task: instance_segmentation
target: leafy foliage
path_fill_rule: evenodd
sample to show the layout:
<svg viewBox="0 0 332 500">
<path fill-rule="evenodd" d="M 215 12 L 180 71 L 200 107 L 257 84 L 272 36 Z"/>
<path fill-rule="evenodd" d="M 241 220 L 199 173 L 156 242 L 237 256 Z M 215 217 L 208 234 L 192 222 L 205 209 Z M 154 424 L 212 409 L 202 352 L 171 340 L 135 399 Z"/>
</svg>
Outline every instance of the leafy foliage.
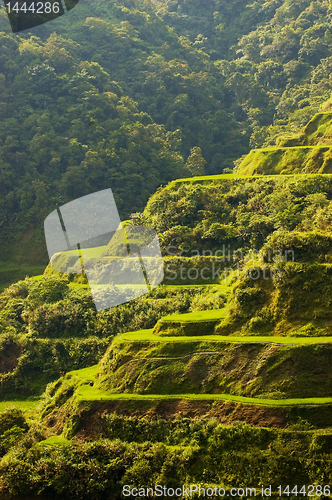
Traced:
<svg viewBox="0 0 332 500">
<path fill-rule="evenodd" d="M 287 177 L 207 180 L 202 182 L 176 182 L 163 189 L 157 191 L 150 199 L 146 207 L 145 212 L 150 224 L 163 235 L 162 245 L 166 255 L 181 254 L 185 256 L 197 255 L 191 252 L 198 251 L 202 256 L 204 251 L 223 257 L 228 263 L 242 254 L 236 251 L 242 250 L 243 257 L 250 249 L 260 250 L 268 236 L 279 230 L 290 231 L 303 228 L 328 229 L 330 204 L 332 197 L 332 179 L 328 176 L 316 176 L 307 177 L 299 176 Z"/>
<path fill-rule="evenodd" d="M 43 219 L 59 204 L 107 187 L 112 187 L 122 217 L 127 217 L 130 212 L 141 210 L 152 192 L 159 186 L 175 178 L 186 176 L 190 172 L 200 172 L 207 161 L 207 172 L 222 172 L 223 167 L 231 165 L 231 158 L 246 150 L 246 137 L 239 133 L 242 127 L 229 112 L 230 97 L 221 82 L 216 80 L 214 67 L 202 51 L 187 44 L 150 9 L 148 13 L 139 5 L 121 6 L 111 2 L 106 13 L 102 2 L 96 2 L 96 17 L 91 17 L 88 8 L 84 6 L 75 24 L 60 19 L 56 34 L 49 25 L 36 30 L 40 36 L 28 34 L 13 35 L 3 32 L 0 39 L 3 54 L 0 66 L 1 97 L 0 164 L 0 187 L 1 251 L 4 259 L 8 257 L 9 245 L 15 244 L 16 253 L 21 251 L 12 233 L 32 238 L 29 250 L 16 256 L 27 262 L 45 262 L 45 249 L 40 230 Z M 104 20 L 98 17 L 98 12 L 102 13 Z"/>
<path fill-rule="evenodd" d="M 97 313 L 89 289 L 69 285 L 67 277 L 49 276 L 41 280 L 27 279 L 11 286 L 0 295 L 0 392 L 40 393 L 48 382 L 58 377 L 60 372 L 82 368 L 95 364 L 100 360 L 113 336 L 119 333 L 153 327 L 162 316 L 175 312 L 184 313 L 191 309 L 198 310 L 205 298 L 211 302 L 210 309 L 218 300 L 222 304 L 222 298 L 217 294 L 212 293 L 209 287 L 170 289 L 161 287 L 150 294 L 123 305 Z"/>
<path fill-rule="evenodd" d="M 318 473 L 322 484 L 328 484 L 330 469 L 330 433 L 311 432 L 307 430 L 276 430 L 252 427 L 242 423 L 232 426 L 224 426 L 212 420 L 187 419 L 150 421 L 146 419 L 128 418 L 109 414 L 104 417 L 108 434 L 121 436 L 122 440 L 101 439 L 81 444 L 50 446 L 33 446 L 27 450 L 23 445 L 12 449 L 1 464 L 0 492 L 11 495 L 24 495 L 32 492 L 44 498 L 61 495 L 65 500 L 78 496 L 83 499 L 121 499 L 123 485 L 142 485 L 146 488 L 161 484 L 173 489 L 181 485 L 199 484 L 206 488 L 216 484 L 223 484 L 228 492 L 231 487 L 240 487 L 245 483 L 256 486 L 258 476 L 263 484 L 270 484 L 273 477 L 273 489 L 285 479 L 292 488 L 300 479 L 302 484 L 313 484 Z M 143 435 L 149 439 L 142 443 Z M 169 442 L 179 444 L 169 447 Z"/>
</svg>

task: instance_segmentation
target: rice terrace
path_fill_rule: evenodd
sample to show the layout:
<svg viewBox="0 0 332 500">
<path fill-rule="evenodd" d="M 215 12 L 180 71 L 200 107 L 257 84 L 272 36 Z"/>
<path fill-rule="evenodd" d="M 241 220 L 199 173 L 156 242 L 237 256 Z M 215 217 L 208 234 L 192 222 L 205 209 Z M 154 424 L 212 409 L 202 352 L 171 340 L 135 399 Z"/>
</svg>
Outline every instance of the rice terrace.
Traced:
<svg viewBox="0 0 332 500">
<path fill-rule="evenodd" d="M 222 0 L 68 0 L 47 3 L 45 13 L 35 19 L 32 2 L 4 2 L 0 10 L 0 419 L 0 500 L 115 500 L 134 497 L 195 499 L 208 498 L 332 499 L 332 10 L 328 0 L 236 0 L 229 2 Z M 113 219 L 95 202 L 106 191 Z M 68 218 L 68 207 L 76 208 Z"/>
</svg>

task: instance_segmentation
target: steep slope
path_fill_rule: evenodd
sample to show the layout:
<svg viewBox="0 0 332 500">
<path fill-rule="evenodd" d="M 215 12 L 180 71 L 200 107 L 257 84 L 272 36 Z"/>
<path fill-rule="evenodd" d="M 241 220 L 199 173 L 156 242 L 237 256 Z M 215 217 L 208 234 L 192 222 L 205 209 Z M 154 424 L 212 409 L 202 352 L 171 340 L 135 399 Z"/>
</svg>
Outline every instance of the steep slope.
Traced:
<svg viewBox="0 0 332 500">
<path fill-rule="evenodd" d="M 332 112 L 325 112 L 323 113 L 317 113 L 299 133 L 291 136 L 282 136 L 277 139 L 276 143 L 276 147 L 272 147 L 260 149 L 253 149 L 242 161 L 236 170 L 237 174 L 250 175 L 261 175 L 309 173 L 332 173 Z"/>
<path fill-rule="evenodd" d="M 108 187 L 112 187 L 122 219 L 132 212 L 142 210 L 149 196 L 161 185 L 190 173 L 184 168 L 193 148 L 204 145 L 209 173 L 221 173 L 224 166 L 231 166 L 239 151 L 246 152 L 248 136 L 243 135 L 243 126 L 228 112 L 232 96 L 228 95 L 221 80 L 214 77 L 214 68 L 205 55 L 196 48 L 186 44 L 151 10 L 122 7 L 113 2 L 99 2 L 94 5 L 80 5 L 57 23 L 50 23 L 33 32 L 15 35 L 11 33 L 3 6 L 0 13 L 1 31 L 0 43 L 2 55 L 0 65 L 1 80 L 0 181 L 0 261 L 10 260 L 18 265 L 48 263 L 42 228 L 43 220 L 57 205 Z"/>
<path fill-rule="evenodd" d="M 111 345 L 99 365 L 96 375 L 95 388 L 119 394 L 168 395 L 175 395 L 179 398 L 188 394 L 196 395 L 198 399 L 205 394 L 216 395 L 226 394 L 254 398 L 250 403 L 264 399 L 280 400 L 290 398 L 300 398 L 304 403 L 306 398 L 332 397 L 332 379 L 330 372 L 332 357 L 332 345 L 296 345 L 296 339 L 292 340 L 295 345 L 285 346 L 262 342 L 250 343 L 244 337 L 244 342 L 232 343 L 230 337 L 228 343 L 225 337 L 222 342 L 215 340 L 193 340 L 183 338 L 183 341 L 148 342 L 136 341 L 130 342 L 130 337 L 126 336 L 124 341 L 120 340 Z M 196 324 L 197 334 L 200 335 L 200 325 Z M 307 367 L 315 367 L 310 371 Z"/>
<path fill-rule="evenodd" d="M 252 152 L 240 174 L 177 180 L 156 192 L 149 201 L 144 214 L 149 224 L 161 234 L 168 283 L 186 285 L 214 281 L 219 287 L 162 287 L 135 302 L 96 314 L 87 285 L 69 282 L 70 276 L 27 280 L 12 287 L 0 297 L 0 392 L 19 390 L 32 393 L 62 372 L 62 377 L 48 385 L 30 430 L 22 418 L 16 418 L 17 426 L 12 429 L 8 415 L 0 419 L 1 454 L 0 469 L 0 494 L 7 498 L 31 495 L 42 498 L 120 499 L 123 485 L 188 484 L 200 483 L 206 488 L 217 484 L 225 487 L 224 496 L 230 495 L 230 487 L 257 486 L 259 498 L 262 484 L 273 484 L 271 498 L 298 498 L 297 484 L 315 485 L 300 491 L 302 496 L 329 497 L 329 485 L 331 480 L 332 356 L 331 264 L 332 260 L 332 177 L 328 174 L 330 166 L 330 114 L 318 114 L 299 135 L 280 139 L 275 150 Z M 277 29 L 266 50 L 255 54 L 257 32 L 242 47 L 247 56 L 260 58 L 276 51 L 290 74 L 295 72 L 289 52 L 299 52 L 312 63 L 321 50 L 298 32 Z M 276 25 L 282 24 L 286 12 L 300 24 L 311 16 L 316 20 L 324 16 L 327 2 L 282 2 L 257 2 L 250 9 L 276 11 Z M 268 67 L 258 61 L 253 77 L 273 100 L 272 82 Z M 144 37 L 149 37 L 147 18 L 130 9 L 138 2 L 122 1 L 131 8 L 120 11 L 140 20 Z M 186 10 L 200 4 L 193 2 L 166 2 L 174 7 L 184 4 L 173 19 L 179 30 Z M 237 74 L 237 91 L 246 90 Z M 324 35 L 323 50 L 329 47 L 329 34 Z M 144 2 L 140 4 L 160 7 L 160 2 Z M 253 496 L 241 489 L 237 496 Z M 99 24 L 93 20 L 90 35 Z M 284 492 L 278 484 L 291 485 Z M 63 371 L 84 367 L 68 374 Z M 251 426 L 235 424 L 247 421 Z M 146 131 L 143 119 L 140 130 Z"/>
<path fill-rule="evenodd" d="M 253 485 L 263 478 L 274 478 L 272 498 L 280 498 L 277 485 L 286 479 L 293 489 L 300 479 L 304 485 L 313 483 L 319 472 L 325 485 L 330 475 L 332 397 L 331 276 L 331 223 L 332 179 L 328 174 L 277 176 L 239 176 L 233 175 L 176 180 L 152 196 L 144 213 L 147 219 L 163 236 L 163 251 L 180 266 L 185 259 L 187 268 L 201 271 L 208 262 L 222 261 L 221 270 L 226 266 L 227 287 L 221 275 L 223 298 L 229 297 L 226 307 L 216 287 L 199 292 L 200 288 L 168 287 L 157 289 L 153 295 L 98 315 L 92 314 L 91 300 L 85 285 L 69 284 L 68 280 L 48 277 L 40 283 L 31 281 L 10 289 L 2 297 L 2 327 L 21 328 L 22 334 L 29 326 L 29 333 L 19 338 L 26 355 L 31 341 L 35 352 L 39 340 L 41 353 L 47 353 L 48 344 L 40 335 L 54 337 L 54 348 L 66 359 L 60 336 L 72 336 L 72 326 L 83 339 L 92 328 L 105 348 L 106 334 L 124 332 L 127 324 L 138 330 L 148 323 L 155 329 L 123 333 L 114 338 L 98 364 L 68 373 L 47 387 L 36 417 L 39 431 L 22 431 L 21 438 L 13 438 L 0 465 L 0 490 L 6 494 L 21 493 L 28 484 L 31 491 L 39 495 L 67 490 L 69 469 L 71 495 L 90 498 L 83 488 L 82 471 L 86 473 L 96 498 L 121 499 L 121 484 L 144 481 L 150 485 L 180 481 L 201 482 L 206 486 L 223 481 L 226 494 L 234 484 L 241 485 L 244 477 Z M 22 374 L 31 375 L 31 360 L 21 366 Z M 84 312 L 76 307 L 82 302 L 77 293 L 86 294 Z M 73 313 L 85 321 L 77 326 Z M 80 464 L 80 480 L 76 479 L 78 459 Z M 82 358 L 83 348 L 79 344 L 76 351 Z M 183 301 L 176 302 L 179 293 L 183 293 Z M 176 307 L 179 314 L 167 316 Z M 249 422 L 250 427 L 234 422 Z M 186 470 L 186 479 L 178 471 Z"/>
<path fill-rule="evenodd" d="M 256 1 L 237 0 L 235 4 L 217 0 L 207 0 L 203 5 L 195 0 L 166 2 L 134 0 L 85 2 L 81 0 L 79 6 L 66 16 L 33 31 L 15 36 L 11 33 L 3 7 L 0 16 L 2 39 L 1 83 L 4 99 L 2 103 L 0 214 L 2 221 L 0 259 L 5 260 L 10 254 L 17 264 L 47 262 L 42 232 L 35 231 L 43 218 L 56 205 L 110 184 L 117 195 L 117 201 L 123 214 L 142 209 L 148 197 L 160 184 L 184 175 L 182 170 L 193 147 L 201 147 L 207 173 L 219 173 L 232 166 L 233 160 L 248 150 L 249 136 L 253 129 L 251 145 L 272 144 L 283 130 L 297 130 L 320 106 L 330 94 L 331 22 L 328 1 Z M 308 171 L 329 171 L 329 151 L 308 159 Z M 122 102 L 117 106 L 121 111 L 109 109 L 109 99 L 105 99 L 105 92 L 116 94 Z M 102 108 L 112 114 L 112 124 L 103 115 Z M 104 139 L 112 144 L 105 155 Z M 30 94 L 23 91 L 27 80 Z M 288 171 L 284 164 L 278 171 Z M 114 128 L 120 131 L 120 136 L 114 133 Z M 297 115 L 288 123 L 291 114 Z"/>
<path fill-rule="evenodd" d="M 129 330 L 138 330 L 142 328 L 153 328 L 161 317 L 175 312 L 180 313 L 222 306 L 225 301 L 224 289 L 212 287 L 160 287 L 149 294 L 129 303 L 97 313 L 88 286 L 69 282 L 67 278 L 41 277 L 41 279 L 28 279 L 11 286 L 0 295 L 0 393 L 6 400 L 38 395 L 43 392 L 48 382 L 57 379 L 60 373 L 79 368 L 84 368 L 99 361 L 105 352 L 113 336 Z"/>
</svg>

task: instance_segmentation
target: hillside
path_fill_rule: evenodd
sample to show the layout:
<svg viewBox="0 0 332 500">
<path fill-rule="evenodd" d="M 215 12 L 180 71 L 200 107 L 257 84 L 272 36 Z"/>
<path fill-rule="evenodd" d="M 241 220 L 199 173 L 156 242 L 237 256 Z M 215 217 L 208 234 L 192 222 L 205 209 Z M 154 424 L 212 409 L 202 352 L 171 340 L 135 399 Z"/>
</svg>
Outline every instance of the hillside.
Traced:
<svg viewBox="0 0 332 500">
<path fill-rule="evenodd" d="M 152 488 L 154 497 L 169 498 L 179 486 L 200 485 L 210 498 L 231 497 L 236 487 L 238 498 L 329 498 L 332 473 L 332 165 L 332 118 L 330 94 L 331 6 L 326 0 L 245 1 L 206 0 L 203 9 L 200 0 L 97 0 L 93 3 L 81 0 L 74 14 L 43 26 L 37 32 L 11 36 L 1 8 L 3 92 L 0 102 L 5 115 L 0 130 L 0 219 L 3 256 L 0 270 L 5 284 L 25 276 L 20 273 L 37 275 L 11 284 L 0 295 L 0 500 L 121 500 L 129 487 L 141 488 L 136 496 L 150 496 L 142 488 Z M 143 221 L 159 234 L 165 273 L 164 282 L 143 297 L 97 313 L 86 277 L 53 271 L 51 266 L 17 269 L 18 263 L 46 262 L 41 226 L 45 215 L 67 201 L 110 185 L 123 219 L 133 210 L 143 210 L 138 220 L 126 221 L 127 228 Z M 115 243 L 111 241 L 101 256 L 115 252 Z M 160 495 L 154 489 L 159 483 L 167 488 Z M 185 500 L 188 496 L 183 490 L 177 497 Z M 190 498 L 200 498 L 195 488 Z"/>
<path fill-rule="evenodd" d="M 282 136 L 277 139 L 276 143 L 276 147 L 271 147 L 259 149 L 253 149 L 242 161 L 236 169 L 236 172 L 241 175 L 252 175 L 256 174 L 265 175 L 281 174 L 283 175 L 301 173 L 307 174 L 318 173 L 332 173 L 332 154 L 331 150 L 332 134 L 332 112 L 325 112 L 323 113 L 317 113 L 299 133 L 288 136 Z"/>
<path fill-rule="evenodd" d="M 200 339 L 180 338 L 168 337 L 159 342 L 157 338 L 144 343 L 139 350 L 134 340 L 143 342 L 144 336 L 139 337 L 133 336 L 134 341 L 130 343 L 130 336 L 125 336 L 123 341 L 119 340 L 108 349 L 97 370 L 95 387 L 103 391 L 121 394 L 144 394 L 175 395 L 179 398 L 188 394 L 195 395 L 199 399 L 207 395 L 217 398 L 218 395 L 243 396 L 251 398 L 251 402 L 262 400 L 300 399 L 329 397 L 332 403 L 332 380 L 330 376 L 330 364 L 332 352 L 332 345 L 306 345 L 292 338 L 293 345 L 282 345 L 280 337 L 269 340 L 265 337 L 260 343 L 256 338 L 254 343 L 245 337 L 232 344 L 232 339 L 226 336 L 219 340 L 219 336 L 205 337 L 202 333 L 200 325 L 196 323 L 196 336 L 201 335 Z M 308 366 L 320 367 L 308 373 Z M 331 336 L 325 340 L 331 342 Z"/>
<path fill-rule="evenodd" d="M 2 5 L 0 18 L 2 57 L 1 63 L 0 200 L 0 260 L 19 265 L 47 265 L 47 254 L 42 230 L 43 220 L 57 205 L 111 186 L 122 218 L 126 219 L 131 212 L 142 211 L 149 196 L 161 185 L 173 179 L 187 175 L 207 162 L 207 173 L 221 173 L 224 167 L 231 167 L 238 153 L 247 151 L 247 137 L 242 123 L 235 119 L 229 109 L 233 98 L 221 82 L 214 77 L 214 70 L 204 53 L 184 41 L 154 13 L 136 9 L 135 4 L 127 8 L 112 2 L 97 2 L 93 5 L 81 3 L 66 16 L 29 33 L 12 34 Z"/>
<path fill-rule="evenodd" d="M 329 300 L 330 277 L 320 274 L 330 247 L 329 233 L 321 230 L 297 232 L 290 227 L 282 233 L 271 229 L 268 239 L 259 240 L 252 229 L 252 237 L 259 249 L 262 244 L 267 257 L 269 248 L 293 249 L 298 261 L 279 263 L 285 283 L 272 280 L 250 282 L 244 276 L 245 266 L 253 265 L 250 259 L 228 285 L 170 285 L 157 288 L 152 294 L 125 305 L 95 314 L 87 286 L 69 282 L 67 276 L 26 280 L 11 287 L 1 296 L 2 341 L 1 346 L 1 390 L 3 399 L 30 410 L 29 419 L 17 410 L 6 410 L 3 415 L 0 473 L 0 491 L 9 498 L 25 498 L 26 487 L 41 498 L 75 497 L 119 500 L 123 485 L 136 481 L 152 487 L 160 483 L 176 487 L 181 482 L 199 483 L 208 487 L 220 483 L 229 492 L 231 487 L 243 487 L 243 477 L 255 488 L 273 478 L 273 498 L 278 499 L 278 485 L 287 480 L 293 490 L 300 478 L 303 484 L 312 484 L 319 471 L 324 485 L 329 482 L 332 404 L 330 311 L 324 299 Z M 288 189 L 297 199 L 303 210 L 299 213 L 300 220 L 319 220 L 320 206 L 315 203 L 325 192 L 325 201 L 330 199 L 330 177 L 326 175 L 288 177 L 206 179 L 201 182 L 202 199 L 212 209 L 211 194 L 221 202 L 225 183 L 237 186 L 247 216 L 255 196 L 260 195 L 272 206 L 267 193 L 281 195 Z M 159 195 L 167 195 L 178 204 L 182 193 L 182 206 L 188 210 L 186 224 L 195 233 L 197 212 L 184 199 L 200 180 L 176 182 L 154 196 L 151 201 L 156 208 Z M 277 303 L 282 302 L 276 310 L 286 315 L 278 336 L 271 330 L 273 325 L 266 322 L 269 304 Z M 169 226 L 178 212 L 170 207 L 171 213 L 155 212 L 156 221 L 163 215 Z M 285 202 L 279 209 L 277 221 L 290 204 Z M 56 380 L 48 386 L 38 402 L 38 397 L 49 380 Z M 291 274 L 286 264 L 299 266 Z M 281 294 L 283 284 L 289 295 Z M 70 372 L 57 379 L 62 370 Z M 252 189 L 256 185 L 270 190 Z M 284 278 L 293 280 L 292 288 Z"/>
<path fill-rule="evenodd" d="M 220 174 L 251 147 L 273 146 L 281 134 L 298 132 L 330 96 L 331 88 L 329 77 L 332 46 L 329 1 L 251 1 L 239 0 L 231 4 L 218 0 L 205 0 L 203 9 L 198 1 L 100 0 L 92 3 L 81 0 L 78 6 L 67 15 L 27 33 L 12 35 L 3 7 L 0 13 L 2 55 L 1 66 L 1 111 L 0 256 L 1 268 L 48 264 L 42 229 L 43 219 L 59 204 L 106 187 L 112 187 L 123 219 L 134 211 L 140 211 L 157 187 L 175 178 L 198 174 Z M 317 165 L 328 171 L 329 151 L 308 151 L 308 171 L 317 171 Z M 285 160 L 278 171 L 287 170 Z"/>
<path fill-rule="evenodd" d="M 48 366 L 38 368 L 39 390 L 62 369 L 74 369 L 76 348 L 82 350 L 81 367 L 87 366 L 90 361 L 97 362 L 113 335 L 142 328 L 155 328 L 155 334 L 169 336 L 216 335 L 235 337 L 276 336 L 281 338 L 312 338 L 329 340 L 331 333 L 331 314 L 329 306 L 332 289 L 331 276 L 331 223 L 332 179 L 330 175 L 313 175 L 268 176 L 227 174 L 178 180 L 159 190 L 151 197 L 144 212 L 145 219 L 160 235 L 165 268 L 164 286 L 150 295 L 120 307 L 96 314 L 87 284 L 82 284 L 82 279 L 53 272 L 49 266 L 42 280 L 27 280 L 8 289 L 2 296 L 2 324 L 8 336 L 7 345 L 10 341 L 17 349 L 15 373 L 3 377 L 3 391 L 10 392 L 19 388 L 18 376 L 22 373 L 27 378 L 25 389 L 34 392 L 28 368 L 32 347 L 39 360 L 44 358 L 43 349 L 52 352 L 52 359 L 56 360 L 52 369 Z M 324 113 L 322 123 L 315 117 L 302 132 L 302 141 L 314 145 L 328 137 L 329 121 Z M 212 313 L 207 313 L 207 322 L 197 320 L 196 311 L 222 308 L 221 315 L 212 320 Z M 167 320 L 164 316 L 171 313 L 181 313 L 180 318 Z M 308 352 L 311 346 L 300 346 L 291 349 Z M 187 312 L 194 314 L 186 322 L 182 314 Z M 94 349 L 89 356 L 86 351 L 93 343 Z M 289 363 L 283 357 L 281 348 L 280 363 Z M 299 366 L 294 380 L 302 376 Z M 204 385 L 202 380 L 198 379 L 196 389 Z M 222 390 L 212 384 L 212 393 Z M 125 368 L 125 364 L 119 372 L 119 381 Z M 105 387 L 110 387 L 104 375 Z M 286 390 L 284 397 L 291 396 Z M 243 387 L 238 380 L 235 385 Z"/>
</svg>

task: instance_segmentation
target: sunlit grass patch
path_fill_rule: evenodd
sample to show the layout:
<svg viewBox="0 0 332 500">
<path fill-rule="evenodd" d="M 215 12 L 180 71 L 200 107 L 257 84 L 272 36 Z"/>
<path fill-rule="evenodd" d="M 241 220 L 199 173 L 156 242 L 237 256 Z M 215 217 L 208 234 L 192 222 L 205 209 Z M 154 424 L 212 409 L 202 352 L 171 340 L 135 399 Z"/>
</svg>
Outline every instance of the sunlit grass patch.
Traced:
<svg viewBox="0 0 332 500">
<path fill-rule="evenodd" d="M 52 436 L 45 440 L 39 442 L 38 445 L 55 446 L 63 446 L 70 445 L 73 443 L 72 442 L 64 438 L 60 435 L 56 435 L 58 436 Z"/>
<path fill-rule="evenodd" d="M 212 321 L 217 319 L 221 319 L 225 318 L 226 313 L 226 309 L 225 308 L 221 309 L 204 311 L 196 311 L 191 313 L 181 314 L 176 314 L 165 316 L 160 321 L 169 321 L 192 322 L 207 321 L 211 320 Z"/>
<path fill-rule="evenodd" d="M 11 399 L 13 400 L 0 401 L 0 412 L 4 412 L 8 407 L 16 407 L 20 408 L 23 412 L 34 410 L 38 406 L 39 402 L 40 401 L 34 400 L 35 401 L 29 400 L 21 400 Z"/>
<path fill-rule="evenodd" d="M 153 329 L 148 330 L 141 330 L 134 332 L 127 332 L 119 335 L 114 338 L 114 342 L 123 341 L 142 341 L 165 342 L 180 342 L 207 341 L 233 343 L 266 343 L 292 345 L 298 345 L 332 343 L 332 337 L 287 337 L 265 336 L 232 336 L 210 335 L 202 335 L 183 337 L 172 336 L 168 337 L 161 337 L 153 333 Z"/>
<path fill-rule="evenodd" d="M 78 370 L 75 370 L 68 373 L 71 375 L 76 375 L 76 376 L 85 380 L 95 380 L 95 375 L 97 368 L 98 365 L 94 365 L 89 367 Z"/>
<path fill-rule="evenodd" d="M 332 397 L 314 398 L 303 398 L 279 399 L 269 399 L 253 398 L 242 396 L 238 396 L 226 394 L 173 394 L 169 395 L 151 394 L 145 394 L 113 393 L 96 389 L 90 386 L 83 385 L 79 387 L 76 393 L 78 398 L 83 401 L 95 401 L 118 400 L 217 400 L 228 400 L 246 404 L 250 404 L 266 406 L 282 406 L 303 405 L 332 404 Z"/>
</svg>

